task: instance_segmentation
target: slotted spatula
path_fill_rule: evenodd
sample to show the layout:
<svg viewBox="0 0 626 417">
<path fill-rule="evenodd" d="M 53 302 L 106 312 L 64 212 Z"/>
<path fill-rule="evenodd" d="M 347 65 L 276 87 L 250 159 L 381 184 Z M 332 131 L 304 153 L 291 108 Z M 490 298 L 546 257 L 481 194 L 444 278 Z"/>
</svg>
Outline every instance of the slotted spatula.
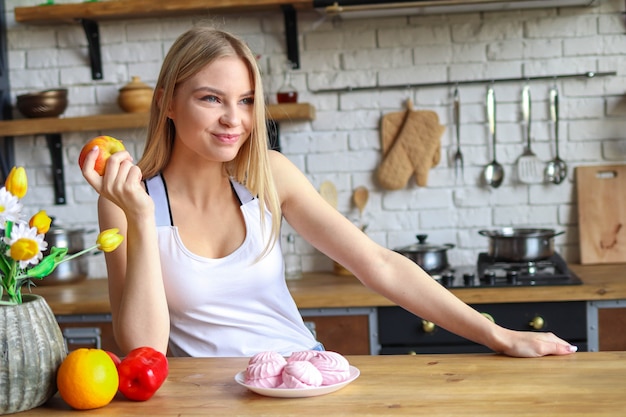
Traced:
<svg viewBox="0 0 626 417">
<path fill-rule="evenodd" d="M 517 171 L 519 182 L 530 184 L 543 182 L 543 165 L 540 159 L 532 152 L 531 145 L 531 103 L 530 88 L 527 84 L 523 89 L 522 97 L 523 122 L 526 129 L 526 134 L 527 144 L 522 154 L 518 159 L 517 164 Z"/>
</svg>

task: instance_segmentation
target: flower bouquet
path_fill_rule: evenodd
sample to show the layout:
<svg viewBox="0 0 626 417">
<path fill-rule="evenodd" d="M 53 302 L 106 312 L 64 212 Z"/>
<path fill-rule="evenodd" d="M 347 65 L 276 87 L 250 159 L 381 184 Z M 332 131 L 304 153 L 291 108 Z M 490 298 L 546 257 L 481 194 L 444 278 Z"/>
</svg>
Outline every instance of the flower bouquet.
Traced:
<svg viewBox="0 0 626 417">
<path fill-rule="evenodd" d="M 22 303 L 22 295 L 21 288 L 26 284 L 32 285 L 32 279 L 42 279 L 51 274 L 58 265 L 97 249 L 106 252 L 112 252 L 124 241 L 117 228 L 105 230 L 98 235 L 95 245 L 74 254 L 68 255 L 68 248 L 51 247 L 48 255 L 43 256 L 43 252 L 48 249 L 48 244 L 45 240 L 45 235 L 49 230 L 52 220 L 43 209 L 30 218 L 28 222 L 24 220 L 21 211 L 23 206 L 20 201 L 25 195 L 28 189 L 26 170 L 22 167 L 13 167 L 6 179 L 5 186 L 0 189 L 0 304 L 10 305 Z"/>
</svg>

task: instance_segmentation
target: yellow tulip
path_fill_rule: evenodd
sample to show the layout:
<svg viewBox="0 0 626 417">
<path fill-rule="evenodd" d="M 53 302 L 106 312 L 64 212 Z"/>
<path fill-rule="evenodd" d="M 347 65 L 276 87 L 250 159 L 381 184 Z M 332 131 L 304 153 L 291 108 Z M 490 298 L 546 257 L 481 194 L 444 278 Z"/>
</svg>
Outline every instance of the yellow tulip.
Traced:
<svg viewBox="0 0 626 417">
<path fill-rule="evenodd" d="M 115 250 L 121 244 L 125 237 L 119 234 L 119 228 L 113 228 L 102 231 L 98 236 L 96 240 L 98 248 L 105 252 L 111 252 Z"/>
<path fill-rule="evenodd" d="M 26 238 L 20 238 L 10 246 L 10 255 L 14 260 L 21 261 L 26 261 L 31 259 L 37 255 L 39 251 L 39 246 L 36 240 Z"/>
<path fill-rule="evenodd" d="M 37 228 L 37 233 L 44 234 L 48 232 L 50 228 L 52 220 L 47 214 L 45 210 L 41 210 L 33 216 L 31 218 L 29 222 L 29 226 Z"/>
<path fill-rule="evenodd" d="M 28 186 L 27 176 L 24 167 L 13 167 L 10 172 L 6 179 L 5 183 L 5 187 L 11 194 L 19 199 L 23 198 L 27 192 Z"/>
</svg>

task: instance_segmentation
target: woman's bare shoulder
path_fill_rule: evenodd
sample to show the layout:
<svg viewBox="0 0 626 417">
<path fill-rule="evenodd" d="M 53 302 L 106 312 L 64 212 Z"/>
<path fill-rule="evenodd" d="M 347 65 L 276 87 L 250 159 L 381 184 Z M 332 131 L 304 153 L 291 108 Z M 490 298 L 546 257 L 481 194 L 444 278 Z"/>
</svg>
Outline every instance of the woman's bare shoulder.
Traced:
<svg viewBox="0 0 626 417">
<path fill-rule="evenodd" d="M 271 150 L 269 157 L 270 165 L 275 184 L 278 188 L 289 187 L 295 184 L 300 184 L 308 181 L 302 172 L 293 162 L 280 152 Z"/>
</svg>

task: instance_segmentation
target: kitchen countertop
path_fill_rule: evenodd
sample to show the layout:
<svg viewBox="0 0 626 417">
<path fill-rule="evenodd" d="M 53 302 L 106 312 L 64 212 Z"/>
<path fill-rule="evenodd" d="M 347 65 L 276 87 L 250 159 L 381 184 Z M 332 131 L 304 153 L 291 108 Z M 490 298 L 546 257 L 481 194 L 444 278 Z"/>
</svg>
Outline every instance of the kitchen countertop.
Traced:
<svg viewBox="0 0 626 417">
<path fill-rule="evenodd" d="M 362 375 L 339 391 L 316 397 L 291 399 L 266 397 L 254 393 L 234 382 L 234 376 L 246 368 L 247 358 L 171 358 L 169 377 L 156 395 L 146 402 L 130 402 L 119 396 L 103 408 L 81 412 L 81 415 L 170 416 L 210 415 L 243 416 L 415 416 L 419 415 L 438 416 L 463 415 L 478 416 L 529 415 L 572 416 L 622 416 L 626 407 L 624 384 L 626 380 L 626 352 L 582 352 L 567 356 L 521 359 L 489 354 L 409 355 L 385 356 L 346 356 L 351 364 L 359 369 Z M 44 406 L 18 414 L 22 416 L 55 416 L 68 415 L 69 408 L 57 395 Z"/>
<path fill-rule="evenodd" d="M 468 304 L 561 301 L 588 301 L 626 299 L 626 264 L 612 264 L 610 265 L 570 265 L 570 269 L 576 273 L 583 281 L 583 285 L 526 287 L 486 288 L 459 288 L 450 290 Z M 392 302 L 362 285 L 354 276 L 340 276 L 326 272 L 306 273 L 301 279 L 287 281 L 289 288 L 299 308 L 303 309 L 393 306 Z M 52 285 L 33 288 L 32 292 L 43 295 L 56 315 L 79 314 L 105 314 L 110 312 L 106 279 L 89 279 L 77 284 Z"/>
</svg>

